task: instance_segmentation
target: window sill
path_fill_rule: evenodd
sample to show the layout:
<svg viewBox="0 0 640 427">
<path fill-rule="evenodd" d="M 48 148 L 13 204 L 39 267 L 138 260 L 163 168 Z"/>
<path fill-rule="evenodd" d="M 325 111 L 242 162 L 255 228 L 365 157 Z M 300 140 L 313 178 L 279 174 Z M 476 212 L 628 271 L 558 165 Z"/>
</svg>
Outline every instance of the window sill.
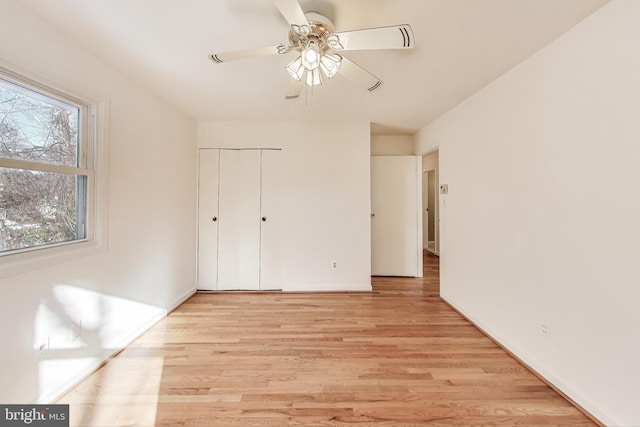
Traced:
<svg viewBox="0 0 640 427">
<path fill-rule="evenodd" d="M 85 240 L 83 241 L 76 241 L 59 244 L 54 247 L 51 246 L 2 255 L 0 257 L 0 278 L 4 278 L 16 275 L 22 274 L 72 261 L 76 261 L 78 257 L 86 256 L 100 253 L 106 251 L 102 244 L 95 240 Z"/>
</svg>

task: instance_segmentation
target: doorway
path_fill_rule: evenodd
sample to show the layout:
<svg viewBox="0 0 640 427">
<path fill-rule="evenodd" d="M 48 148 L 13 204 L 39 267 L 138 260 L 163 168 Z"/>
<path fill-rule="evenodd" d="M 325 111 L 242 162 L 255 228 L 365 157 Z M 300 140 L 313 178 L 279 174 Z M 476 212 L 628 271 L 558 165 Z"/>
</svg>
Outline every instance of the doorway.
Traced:
<svg viewBox="0 0 640 427">
<path fill-rule="evenodd" d="M 423 248 L 432 253 L 436 253 L 436 234 L 435 230 L 436 208 L 435 209 L 436 196 L 435 185 L 436 181 L 435 170 L 423 171 L 423 213 L 422 217 L 423 223 Z"/>
<path fill-rule="evenodd" d="M 422 155 L 422 228 L 423 232 L 422 239 L 424 250 L 439 256 L 439 195 L 438 188 L 439 184 L 438 161 L 438 150 Z"/>
</svg>

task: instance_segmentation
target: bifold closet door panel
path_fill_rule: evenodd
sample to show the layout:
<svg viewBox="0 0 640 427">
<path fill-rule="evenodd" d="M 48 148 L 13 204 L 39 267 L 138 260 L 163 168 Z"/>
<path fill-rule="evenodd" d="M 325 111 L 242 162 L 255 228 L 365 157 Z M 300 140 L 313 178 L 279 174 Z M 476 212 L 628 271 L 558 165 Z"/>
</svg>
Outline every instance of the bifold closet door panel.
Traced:
<svg viewBox="0 0 640 427">
<path fill-rule="evenodd" d="M 260 285 L 260 290 L 270 290 L 281 289 L 280 254 L 280 248 L 281 242 L 280 238 L 281 224 L 280 212 L 281 164 L 281 150 L 262 150 L 262 173 L 261 196 L 261 228 Z"/>
<path fill-rule="evenodd" d="M 199 175 L 198 216 L 199 220 L 198 227 L 198 290 L 217 290 L 217 253 L 218 247 L 217 243 L 218 235 L 218 175 L 219 149 L 200 149 L 199 154 Z"/>
<path fill-rule="evenodd" d="M 229 150 L 221 149 L 220 154 L 219 183 L 218 256 L 218 290 L 231 290 L 235 289 L 252 290 L 259 290 L 260 274 L 260 169 L 260 150 Z"/>
</svg>

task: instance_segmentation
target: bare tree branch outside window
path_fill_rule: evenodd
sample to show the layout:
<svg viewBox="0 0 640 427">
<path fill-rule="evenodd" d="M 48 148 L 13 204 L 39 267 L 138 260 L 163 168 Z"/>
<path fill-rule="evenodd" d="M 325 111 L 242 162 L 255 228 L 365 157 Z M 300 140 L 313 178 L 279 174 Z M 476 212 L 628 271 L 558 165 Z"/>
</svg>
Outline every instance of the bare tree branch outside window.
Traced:
<svg viewBox="0 0 640 427">
<path fill-rule="evenodd" d="M 78 199 L 79 180 L 84 179 L 79 175 L 41 170 L 30 168 L 0 167 L 0 252 L 74 240 L 77 239 Z M 0 79 L 0 158 L 74 167 L 78 166 L 78 141 L 79 109 L 55 99 L 48 100 L 45 96 L 25 90 L 16 89 L 15 85 L 5 84 Z"/>
</svg>

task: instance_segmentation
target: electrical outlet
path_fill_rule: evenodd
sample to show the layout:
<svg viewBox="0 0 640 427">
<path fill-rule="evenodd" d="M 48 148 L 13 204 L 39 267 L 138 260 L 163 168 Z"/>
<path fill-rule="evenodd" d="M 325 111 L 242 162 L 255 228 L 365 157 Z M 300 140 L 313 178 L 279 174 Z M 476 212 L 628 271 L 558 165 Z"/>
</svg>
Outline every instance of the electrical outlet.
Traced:
<svg viewBox="0 0 640 427">
<path fill-rule="evenodd" d="M 50 340 L 47 336 L 47 340 L 39 345 L 37 349 L 37 354 L 39 358 L 45 358 L 48 354 L 48 353 L 50 346 Z"/>
<path fill-rule="evenodd" d="M 332 261 L 331 264 L 331 268 L 335 270 L 336 269 L 338 269 L 338 262 L 336 261 Z"/>
<path fill-rule="evenodd" d="M 80 320 L 74 320 L 71 322 L 70 329 L 70 339 L 73 343 L 81 338 L 82 326 L 82 321 Z"/>
<path fill-rule="evenodd" d="M 551 329 L 549 323 L 547 323 L 543 322 L 541 325 L 541 334 L 548 340 L 552 339 L 551 338 L 550 333 L 551 333 Z"/>
</svg>

